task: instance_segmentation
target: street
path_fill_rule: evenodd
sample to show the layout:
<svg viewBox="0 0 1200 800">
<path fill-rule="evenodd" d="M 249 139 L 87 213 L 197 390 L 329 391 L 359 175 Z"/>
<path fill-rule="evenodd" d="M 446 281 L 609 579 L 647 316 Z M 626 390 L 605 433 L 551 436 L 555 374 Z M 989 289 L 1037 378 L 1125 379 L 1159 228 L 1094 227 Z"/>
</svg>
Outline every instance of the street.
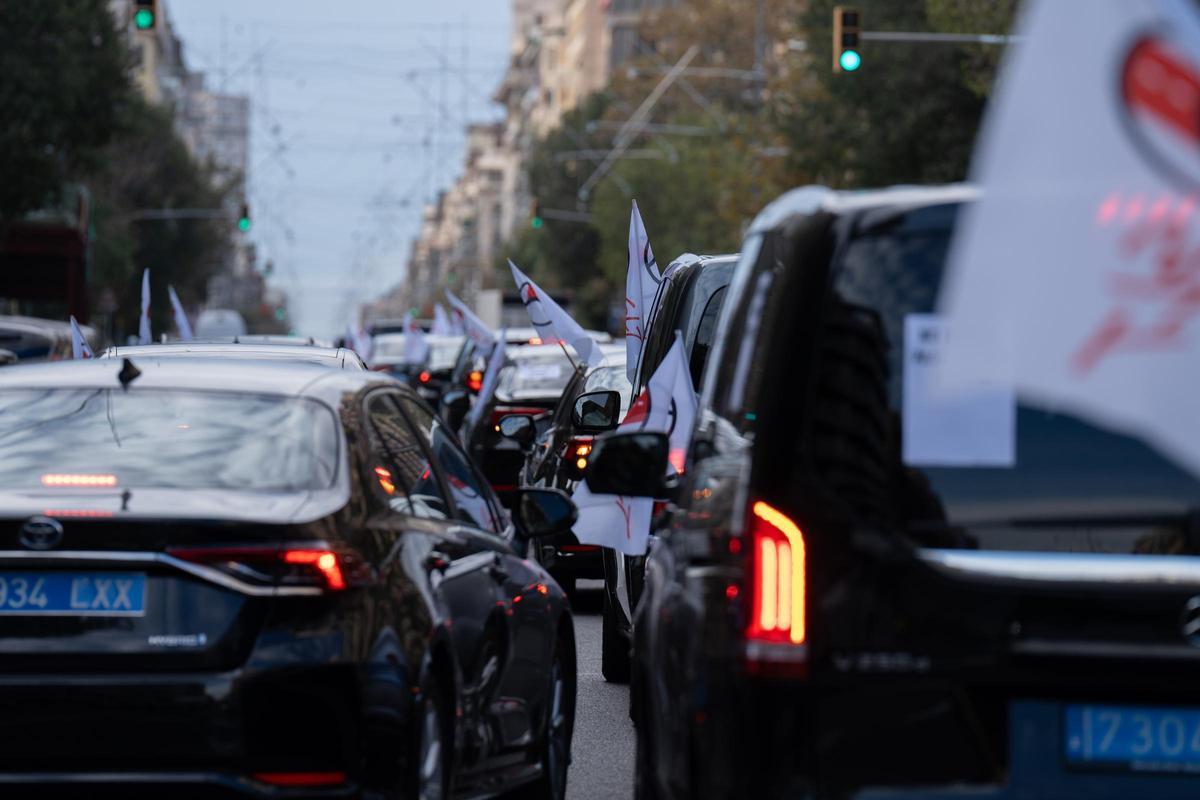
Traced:
<svg viewBox="0 0 1200 800">
<path fill-rule="evenodd" d="M 578 594 L 572 600 L 575 617 L 578 675 L 577 708 L 571 765 L 568 775 L 567 800 L 602 800 L 631 797 L 635 749 L 635 732 L 628 715 L 628 686 L 606 683 L 600 672 L 602 581 L 580 581 Z"/>
</svg>

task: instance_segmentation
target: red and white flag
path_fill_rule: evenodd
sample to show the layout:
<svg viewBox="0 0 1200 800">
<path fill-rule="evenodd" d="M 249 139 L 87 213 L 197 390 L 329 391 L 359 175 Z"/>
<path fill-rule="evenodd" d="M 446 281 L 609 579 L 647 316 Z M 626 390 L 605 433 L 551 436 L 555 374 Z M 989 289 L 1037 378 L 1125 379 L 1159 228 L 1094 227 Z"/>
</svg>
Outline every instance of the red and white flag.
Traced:
<svg viewBox="0 0 1200 800">
<path fill-rule="evenodd" d="M 487 324 L 482 321 L 464 302 L 447 288 L 445 294 L 452 308 L 452 312 L 465 334 L 474 342 L 477 348 L 490 346 L 494 339 L 494 333 Z"/>
<path fill-rule="evenodd" d="M 985 379 L 1000 379 L 1020 394 L 1115 429 L 1142 436 L 1200 474 L 1200 417 L 1194 412 L 1200 369 L 1200 96 L 1200 10 L 1187 0 L 1034 0 L 1025 5 L 1018 31 L 1024 39 L 1009 52 L 985 119 L 972 173 L 983 193 L 959 224 L 940 303 L 950 332 L 937 384 L 947 397 Z"/>
<path fill-rule="evenodd" d="M 509 265 L 521 299 L 540 338 L 547 342 L 562 342 L 573 347 L 583 361 L 590 367 L 598 366 L 603 361 L 603 355 L 594 341 L 579 324 L 510 260 Z"/>
<path fill-rule="evenodd" d="M 627 374 L 630 382 L 636 386 L 637 377 L 644 340 L 649 331 L 658 287 L 662 279 L 654 257 L 644 223 L 635 199 L 632 205 L 628 242 L 628 254 L 625 308 L 625 320 L 627 359 Z"/>
<path fill-rule="evenodd" d="M 403 351 L 404 362 L 411 365 L 419 365 L 425 362 L 429 353 L 429 347 L 424 331 L 417 325 L 414 314 L 410 311 L 405 316 L 403 325 L 405 337 Z"/>
<path fill-rule="evenodd" d="M 434 304 L 434 316 L 431 328 L 430 333 L 436 335 L 452 335 L 455 333 L 451 321 L 444 308 L 439 304 Z"/>
<path fill-rule="evenodd" d="M 72 315 L 69 320 L 72 339 L 72 354 L 74 359 L 89 359 L 94 358 L 94 354 L 88 342 L 74 316 Z"/>
<path fill-rule="evenodd" d="M 697 402 L 686 360 L 682 339 L 677 332 L 675 342 L 665 358 L 629 410 L 618 431 L 649 431 L 668 433 L 670 469 L 681 473 L 684 468 L 688 446 L 697 413 Z M 576 489 L 573 499 L 580 513 L 573 530 L 580 542 L 612 548 L 630 555 L 643 555 L 646 551 L 649 538 L 653 499 L 593 494 L 584 479 Z"/>
</svg>

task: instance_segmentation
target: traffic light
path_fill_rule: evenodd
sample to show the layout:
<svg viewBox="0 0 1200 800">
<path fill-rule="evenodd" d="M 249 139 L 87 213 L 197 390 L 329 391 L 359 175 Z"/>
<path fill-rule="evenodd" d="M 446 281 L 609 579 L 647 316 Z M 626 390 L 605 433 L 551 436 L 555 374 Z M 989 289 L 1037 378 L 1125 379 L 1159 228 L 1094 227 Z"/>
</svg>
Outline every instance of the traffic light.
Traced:
<svg viewBox="0 0 1200 800">
<path fill-rule="evenodd" d="M 237 225 L 239 230 L 242 232 L 249 232 L 252 226 L 248 203 L 242 202 L 240 214 Z"/>
<path fill-rule="evenodd" d="M 835 73 L 857 71 L 861 65 L 862 61 L 859 51 L 859 45 L 861 22 L 861 14 L 857 8 L 842 6 L 836 6 L 833 11 L 833 69 Z"/>
<path fill-rule="evenodd" d="M 152 30 L 156 27 L 157 17 L 157 0 L 135 0 L 133 7 L 133 21 L 136 29 L 142 31 L 147 31 Z"/>
<path fill-rule="evenodd" d="M 544 220 L 541 213 L 540 200 L 535 198 L 531 202 L 530 208 L 531 220 L 530 224 L 532 229 L 537 230 L 542 228 L 544 224 Z"/>
</svg>

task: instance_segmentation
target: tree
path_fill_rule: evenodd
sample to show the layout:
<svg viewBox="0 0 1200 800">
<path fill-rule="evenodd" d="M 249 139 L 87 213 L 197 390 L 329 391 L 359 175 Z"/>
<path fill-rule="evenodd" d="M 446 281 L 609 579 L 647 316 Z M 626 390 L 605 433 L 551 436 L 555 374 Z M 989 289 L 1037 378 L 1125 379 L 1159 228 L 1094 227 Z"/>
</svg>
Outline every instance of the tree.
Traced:
<svg viewBox="0 0 1200 800">
<path fill-rule="evenodd" d="M 117 132 L 120 116 L 134 98 L 127 73 L 128 55 L 120 40 L 107 0 L 55 0 L 51 2 L 0 2 L 0 151 L 0 225 L 54 201 L 64 185 L 79 171 L 95 167 L 103 148 Z"/>
</svg>

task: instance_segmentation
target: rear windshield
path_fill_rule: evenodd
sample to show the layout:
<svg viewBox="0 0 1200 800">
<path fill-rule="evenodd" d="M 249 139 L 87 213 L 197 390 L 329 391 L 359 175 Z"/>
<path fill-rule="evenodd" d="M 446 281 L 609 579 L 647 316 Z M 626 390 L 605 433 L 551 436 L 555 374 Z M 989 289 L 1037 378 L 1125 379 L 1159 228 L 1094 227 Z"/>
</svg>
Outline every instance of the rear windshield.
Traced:
<svg viewBox="0 0 1200 800">
<path fill-rule="evenodd" d="M 430 340 L 430 353 L 428 361 L 428 369 L 436 371 L 450 369 L 455 366 L 457 358 L 463 346 L 463 340 Z"/>
<path fill-rule="evenodd" d="M 572 366 L 563 353 L 551 352 L 545 355 L 520 357 L 503 370 L 499 378 L 496 391 L 499 396 L 510 399 L 556 398 L 562 394 L 573 374 Z"/>
<path fill-rule="evenodd" d="M 1116 521 L 1182 515 L 1200 506 L 1200 482 L 1146 443 L 1017 394 L 1002 385 L 981 386 L 970 399 L 948 404 L 930 388 L 929 380 L 948 334 L 944 321 L 934 310 L 958 205 L 941 205 L 899 212 L 893 209 L 866 213 L 855 219 L 835 264 L 834 295 L 826 310 L 824 353 L 842 361 L 845 369 L 830 370 L 820 393 L 824 468 L 846 498 L 861 506 L 882 505 L 902 514 L 912 526 L 1014 524 L 1044 519 L 1078 525 L 1089 519 L 1111 526 Z M 1031 532 L 1045 547 L 1048 528 Z M 1139 538 L 1147 533 L 1145 525 L 1133 525 Z M 884 468 L 876 472 L 863 467 L 871 462 Z M 1022 536 L 1009 527 L 1006 537 Z M 1113 546 L 1126 551 L 1131 541 Z"/>
<path fill-rule="evenodd" d="M 329 487 L 335 479 L 338 454 L 336 422 L 331 411 L 312 400 L 262 395 L 168 390 L 72 389 L 27 389 L 0 391 L 0 487 L 67 487 L 90 483 L 121 488 L 193 488 L 262 491 L 294 491 Z"/>
</svg>

